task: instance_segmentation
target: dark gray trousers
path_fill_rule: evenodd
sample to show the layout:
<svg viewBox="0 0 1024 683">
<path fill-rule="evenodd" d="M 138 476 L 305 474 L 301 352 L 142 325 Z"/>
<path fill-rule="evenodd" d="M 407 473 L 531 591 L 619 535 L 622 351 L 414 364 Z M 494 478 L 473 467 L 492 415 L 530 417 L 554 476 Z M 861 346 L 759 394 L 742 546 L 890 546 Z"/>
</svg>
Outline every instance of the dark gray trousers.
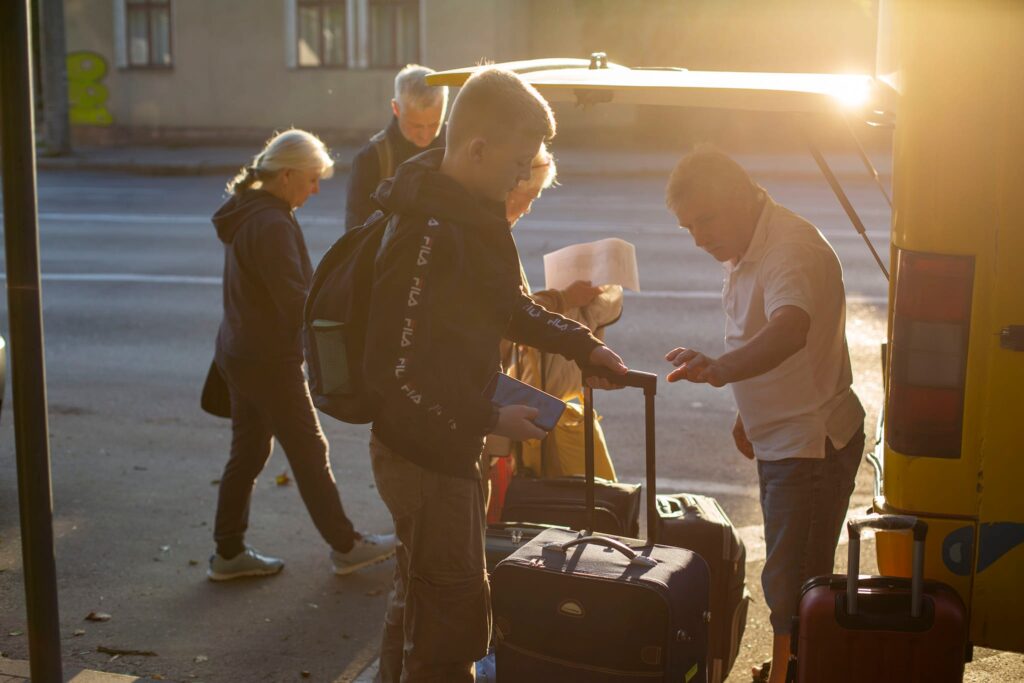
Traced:
<svg viewBox="0 0 1024 683">
<path fill-rule="evenodd" d="M 219 555 L 230 557 L 244 550 L 244 536 L 247 529 L 251 496 L 257 478 L 271 456 L 275 437 L 279 441 L 289 462 L 301 496 L 318 531 L 332 548 L 344 552 L 351 549 L 355 536 L 353 526 L 344 511 L 328 456 L 328 443 L 322 431 L 301 366 L 297 363 L 256 363 L 218 354 L 217 363 L 229 387 L 232 417 L 232 437 L 230 455 L 220 483 L 214 535 Z"/>
</svg>

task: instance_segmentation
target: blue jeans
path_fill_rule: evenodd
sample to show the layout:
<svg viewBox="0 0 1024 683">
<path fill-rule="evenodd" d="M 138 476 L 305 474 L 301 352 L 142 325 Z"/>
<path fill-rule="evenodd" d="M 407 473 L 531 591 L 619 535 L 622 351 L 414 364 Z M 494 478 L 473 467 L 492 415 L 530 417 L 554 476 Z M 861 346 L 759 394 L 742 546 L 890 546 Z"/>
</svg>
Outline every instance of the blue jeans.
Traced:
<svg viewBox="0 0 1024 683">
<path fill-rule="evenodd" d="M 843 449 L 834 449 L 831 440 L 826 439 L 826 456 L 822 459 L 793 458 L 776 461 L 757 461 L 761 503 L 765 528 L 766 560 L 762 575 L 762 584 L 773 630 L 776 635 L 790 634 L 792 617 L 796 614 L 801 587 L 808 578 L 832 573 L 835 553 L 865 445 L 864 433 L 861 429 Z"/>
</svg>

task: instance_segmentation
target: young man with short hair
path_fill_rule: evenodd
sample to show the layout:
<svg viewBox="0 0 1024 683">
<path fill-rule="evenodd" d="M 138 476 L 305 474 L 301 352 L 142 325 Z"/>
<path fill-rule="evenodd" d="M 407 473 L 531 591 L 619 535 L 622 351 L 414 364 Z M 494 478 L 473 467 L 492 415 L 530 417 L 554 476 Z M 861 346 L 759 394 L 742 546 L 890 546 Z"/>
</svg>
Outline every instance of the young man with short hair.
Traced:
<svg viewBox="0 0 1024 683">
<path fill-rule="evenodd" d="M 779 205 L 735 161 L 717 150 L 703 147 L 681 160 L 672 174 L 666 192 L 667 205 L 700 248 L 722 263 L 725 271 L 726 354 L 715 358 L 690 348 L 678 347 L 665 356 L 676 367 L 667 378 L 714 385 L 731 384 L 738 410 L 732 436 L 743 456 L 757 460 L 767 555 L 761 578 L 774 635 L 773 654 L 774 664 L 755 672 L 755 681 L 784 682 L 791 627 L 804 580 L 832 572 L 835 551 L 864 448 L 864 410 L 851 387 L 852 371 L 845 333 L 846 302 L 840 262 L 828 242 L 812 224 Z"/>
<path fill-rule="evenodd" d="M 425 78 L 435 70 L 420 65 L 408 64 L 396 75 L 394 83 L 394 97 L 391 101 L 392 119 L 388 126 L 371 137 L 368 143 L 361 148 L 353 159 L 348 184 L 345 231 L 363 224 L 379 206 L 372 195 L 382 180 L 392 177 L 397 167 L 413 156 L 428 149 L 440 147 L 444 145 L 443 123 L 448 100 L 448 87 L 426 85 Z"/>
<path fill-rule="evenodd" d="M 538 92 L 513 73 L 492 67 L 479 70 L 464 84 L 453 106 L 445 149 L 427 152 L 402 165 L 393 179 L 382 184 L 375 196 L 385 209 L 399 217 L 379 255 L 371 301 L 364 369 L 367 381 L 383 400 L 370 442 L 373 469 L 379 493 L 392 514 L 399 541 L 394 586 L 386 613 L 379 678 L 384 682 L 473 681 L 473 663 L 486 653 L 490 635 L 489 587 L 484 562 L 485 513 L 479 464 L 485 435 L 493 433 L 519 441 L 545 435 L 532 421 L 537 410 L 519 405 L 497 407 L 482 393 L 499 368 L 499 343 L 503 337 L 621 373 L 627 372 L 620 358 L 581 325 L 538 306 L 522 291 L 518 256 L 506 218 L 505 201 L 510 190 L 530 175 L 532 162 L 542 143 L 556 133 L 553 113 Z"/>
</svg>

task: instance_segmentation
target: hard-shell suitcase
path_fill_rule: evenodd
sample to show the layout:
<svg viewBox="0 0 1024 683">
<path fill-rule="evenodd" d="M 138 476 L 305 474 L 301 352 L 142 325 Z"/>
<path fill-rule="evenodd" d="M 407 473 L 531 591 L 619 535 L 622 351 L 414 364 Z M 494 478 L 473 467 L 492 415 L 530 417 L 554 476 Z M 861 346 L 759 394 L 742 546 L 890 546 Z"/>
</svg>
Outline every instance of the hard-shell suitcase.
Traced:
<svg viewBox="0 0 1024 683">
<path fill-rule="evenodd" d="M 923 580 L 924 548 L 927 524 L 913 517 L 896 515 L 878 515 L 849 519 L 849 574 L 815 577 L 804 584 L 791 643 L 795 661 L 790 668 L 791 678 L 799 683 L 859 683 L 866 680 L 875 683 L 949 683 L 962 681 L 969 651 L 967 611 L 959 595 L 947 584 Z M 914 535 L 913 578 L 877 577 L 859 577 L 860 533 L 862 528 L 911 529 Z"/>
<path fill-rule="evenodd" d="M 633 371 L 617 381 L 645 389 L 649 541 L 584 532 L 547 529 L 497 565 L 492 575 L 492 601 L 495 629 L 496 670 L 499 683 L 519 681 L 555 681 L 571 683 L 604 683 L 629 681 L 706 682 L 710 576 L 706 562 L 691 550 L 653 544 L 657 536 L 655 505 L 654 399 L 657 376 Z M 593 447 L 593 394 L 589 388 L 585 390 L 586 452 L 586 482 L 594 482 Z M 590 523 L 596 519 L 594 487 L 585 487 Z"/>
<path fill-rule="evenodd" d="M 506 492 L 504 506 L 502 510 L 502 521 L 511 523 L 526 522 L 559 525 L 579 530 L 588 527 L 589 512 L 585 502 L 586 478 L 577 476 L 550 478 L 533 478 L 517 477 L 513 478 Z M 595 479 L 595 494 L 596 516 L 592 531 L 634 537 L 639 535 L 639 516 L 641 493 L 641 485 L 613 482 Z"/>
<path fill-rule="evenodd" d="M 746 549 L 735 528 L 717 500 L 711 497 L 693 494 L 683 493 L 671 495 L 658 495 L 657 500 L 658 543 L 685 548 L 696 552 L 709 564 L 711 579 L 708 678 L 711 683 L 722 683 L 728 675 L 737 657 L 745 627 L 750 596 L 745 583 Z"/>
</svg>

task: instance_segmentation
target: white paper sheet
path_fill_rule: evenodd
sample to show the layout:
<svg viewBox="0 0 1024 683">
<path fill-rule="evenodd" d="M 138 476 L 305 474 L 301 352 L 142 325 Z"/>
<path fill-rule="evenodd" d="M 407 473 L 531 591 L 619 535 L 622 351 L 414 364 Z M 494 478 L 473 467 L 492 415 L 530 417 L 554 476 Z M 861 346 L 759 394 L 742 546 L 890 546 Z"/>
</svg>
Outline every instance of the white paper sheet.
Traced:
<svg viewBox="0 0 1024 683">
<path fill-rule="evenodd" d="M 546 289 L 564 289 L 577 280 L 590 280 L 594 286 L 614 284 L 636 291 L 640 291 L 637 260 L 634 245 L 619 238 L 610 238 L 592 242 L 573 245 L 544 255 Z"/>
</svg>

